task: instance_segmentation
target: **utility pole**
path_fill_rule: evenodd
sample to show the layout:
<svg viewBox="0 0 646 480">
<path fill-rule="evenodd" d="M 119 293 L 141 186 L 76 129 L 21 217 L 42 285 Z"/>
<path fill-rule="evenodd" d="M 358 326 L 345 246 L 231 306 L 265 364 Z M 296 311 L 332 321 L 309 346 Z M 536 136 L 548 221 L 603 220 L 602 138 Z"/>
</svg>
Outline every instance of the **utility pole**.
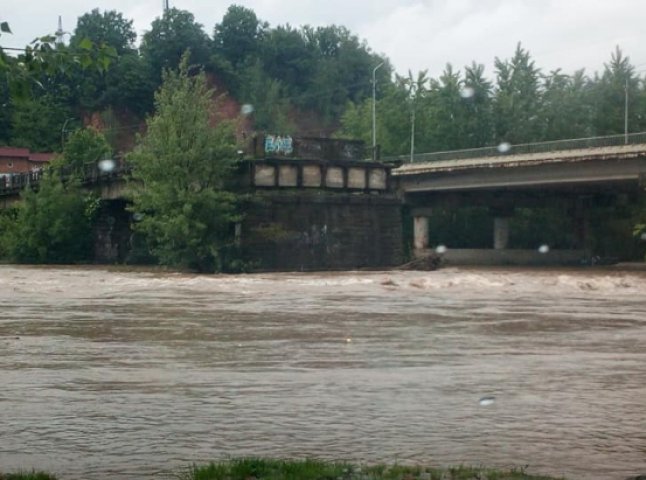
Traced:
<svg viewBox="0 0 646 480">
<path fill-rule="evenodd" d="M 374 68 L 372 74 L 373 93 L 372 97 L 372 151 L 373 161 L 377 161 L 377 152 L 376 129 L 376 71 L 385 64 L 382 62 Z"/>
<path fill-rule="evenodd" d="M 167 12 L 169 9 L 169 0 L 163 0 L 163 4 L 164 12 Z"/>
<path fill-rule="evenodd" d="M 629 81 L 628 77 L 626 78 L 625 87 L 625 107 L 624 130 L 625 143 L 627 146 L 628 142 L 628 109 L 629 95 L 628 91 Z"/>
<path fill-rule="evenodd" d="M 414 81 L 413 80 L 412 76 L 409 71 L 410 88 L 409 95 L 410 93 L 411 109 L 411 136 L 410 143 L 411 141 L 410 154 L 410 163 L 413 163 L 414 159 L 415 139 L 415 128 L 416 106 L 416 102 L 419 84 Z"/>
</svg>

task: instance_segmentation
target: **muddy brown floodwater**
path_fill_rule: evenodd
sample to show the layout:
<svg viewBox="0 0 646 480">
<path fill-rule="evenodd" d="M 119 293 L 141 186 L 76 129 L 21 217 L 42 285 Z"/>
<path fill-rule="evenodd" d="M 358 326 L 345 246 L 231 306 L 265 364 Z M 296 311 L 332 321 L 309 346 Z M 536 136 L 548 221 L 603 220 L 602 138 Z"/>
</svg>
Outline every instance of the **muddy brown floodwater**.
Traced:
<svg viewBox="0 0 646 480">
<path fill-rule="evenodd" d="M 529 465 L 528 472 L 562 475 L 575 479 L 614 479 L 646 472 L 646 277 L 643 273 L 609 270 L 444 269 L 436 272 L 394 272 L 204 276 L 90 268 L 44 268 L 0 266 L 0 470 L 45 469 L 66 479 L 166 478 L 188 464 L 233 456 L 311 457 L 368 462 L 486 465 L 504 467 Z"/>
</svg>

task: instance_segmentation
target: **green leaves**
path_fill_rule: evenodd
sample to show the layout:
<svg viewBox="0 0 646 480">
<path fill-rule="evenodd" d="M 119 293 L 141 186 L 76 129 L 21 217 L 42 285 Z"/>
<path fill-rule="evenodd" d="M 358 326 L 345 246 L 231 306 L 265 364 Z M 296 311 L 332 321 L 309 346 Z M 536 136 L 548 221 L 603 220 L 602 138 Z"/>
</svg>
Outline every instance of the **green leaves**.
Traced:
<svg viewBox="0 0 646 480">
<path fill-rule="evenodd" d="M 205 74 L 188 75 L 188 56 L 184 55 L 178 72 L 166 71 L 162 86 L 156 95 L 156 114 L 148 120 L 147 132 L 127 159 L 133 168 L 133 212 L 146 215 L 133 227 L 146 238 L 151 251 L 162 264 L 204 271 L 220 270 L 222 266 L 221 250 L 232 243 L 232 223 L 239 220 L 235 195 L 224 189 L 236 156 L 233 124 L 221 121 L 214 126 L 213 91 L 207 88 Z"/>
<path fill-rule="evenodd" d="M 78 47 L 79 49 L 88 51 L 93 49 L 92 48 L 94 47 L 94 43 L 89 38 L 85 38 L 78 43 Z"/>
<path fill-rule="evenodd" d="M 81 173 L 86 165 L 94 166 L 100 160 L 110 154 L 110 148 L 103 134 L 92 128 L 85 128 L 74 131 L 68 138 L 65 143 L 61 164 L 72 167 L 74 171 Z"/>
<path fill-rule="evenodd" d="M 19 205 L 15 218 L 4 222 L 6 227 L 0 234 L 0 242 L 6 254 L 15 261 L 29 263 L 70 263 L 90 259 L 92 241 L 90 219 L 86 214 L 87 209 L 86 202 L 77 182 L 71 180 L 64 184 L 56 174 L 46 174 L 40 181 L 38 193 L 27 188 L 22 195 L 22 201 Z"/>
</svg>

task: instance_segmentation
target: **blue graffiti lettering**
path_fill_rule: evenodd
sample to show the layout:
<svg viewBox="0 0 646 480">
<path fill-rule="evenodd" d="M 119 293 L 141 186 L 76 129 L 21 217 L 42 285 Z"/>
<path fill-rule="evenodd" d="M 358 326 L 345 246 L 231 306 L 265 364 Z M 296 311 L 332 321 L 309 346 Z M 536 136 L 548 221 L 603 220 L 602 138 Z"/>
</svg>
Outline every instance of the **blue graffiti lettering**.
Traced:
<svg viewBox="0 0 646 480">
<path fill-rule="evenodd" d="M 293 142 L 291 136 L 284 136 L 266 135 L 265 138 L 265 146 L 264 144 L 265 153 L 277 153 L 287 155 L 291 154 L 293 151 Z"/>
</svg>

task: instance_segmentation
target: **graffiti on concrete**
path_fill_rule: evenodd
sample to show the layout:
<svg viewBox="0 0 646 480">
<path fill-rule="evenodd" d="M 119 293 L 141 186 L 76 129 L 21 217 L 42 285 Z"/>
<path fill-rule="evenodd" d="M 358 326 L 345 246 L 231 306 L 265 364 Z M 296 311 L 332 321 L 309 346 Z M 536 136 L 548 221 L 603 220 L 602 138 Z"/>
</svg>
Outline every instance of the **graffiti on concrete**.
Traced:
<svg viewBox="0 0 646 480">
<path fill-rule="evenodd" d="M 293 151 L 293 142 L 292 137 L 288 136 L 266 135 L 264 149 L 266 154 L 271 153 L 281 154 L 286 155 L 290 155 Z"/>
</svg>

